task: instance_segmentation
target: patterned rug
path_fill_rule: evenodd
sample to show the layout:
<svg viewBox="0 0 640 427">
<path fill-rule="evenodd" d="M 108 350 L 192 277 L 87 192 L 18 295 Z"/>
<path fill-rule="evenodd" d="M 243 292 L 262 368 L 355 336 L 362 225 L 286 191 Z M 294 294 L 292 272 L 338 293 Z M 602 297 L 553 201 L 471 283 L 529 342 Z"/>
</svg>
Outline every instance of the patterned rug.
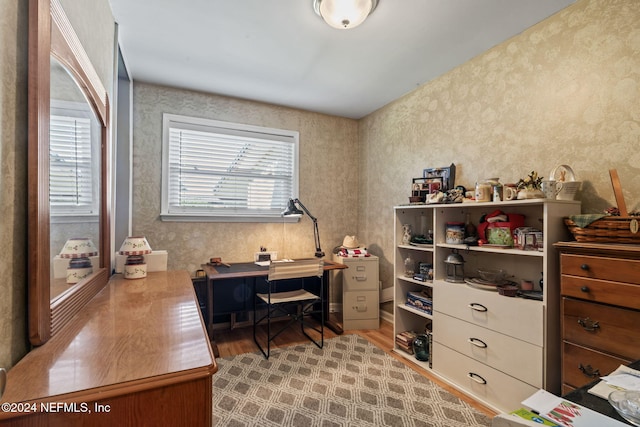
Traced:
<svg viewBox="0 0 640 427">
<path fill-rule="evenodd" d="M 259 352 L 217 359 L 219 370 L 213 377 L 213 425 L 217 427 L 226 426 L 300 426 L 304 427 L 321 426 L 442 426 L 451 427 L 490 426 L 491 419 L 438 386 L 358 335 L 349 334 L 326 340 L 322 350 L 311 343 L 273 350 L 268 361 Z"/>
</svg>

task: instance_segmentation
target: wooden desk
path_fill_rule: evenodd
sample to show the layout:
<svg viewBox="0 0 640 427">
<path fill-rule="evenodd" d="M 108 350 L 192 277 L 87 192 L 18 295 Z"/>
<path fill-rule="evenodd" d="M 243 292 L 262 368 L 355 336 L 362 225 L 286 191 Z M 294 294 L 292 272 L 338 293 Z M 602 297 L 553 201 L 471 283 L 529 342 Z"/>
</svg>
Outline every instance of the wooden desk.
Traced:
<svg viewBox="0 0 640 427">
<path fill-rule="evenodd" d="M 217 370 L 190 278 L 186 271 L 151 272 L 146 279 L 126 280 L 120 275 L 114 275 L 105 288 L 92 299 L 67 326 L 45 344 L 31 351 L 9 371 L 7 386 L 1 401 L 23 405 L 23 413 L 0 411 L 0 426 L 60 426 L 187 425 L 210 426 L 212 419 L 212 376 Z M 34 404 L 31 411 L 24 410 L 24 403 Z M 42 405 L 54 405 L 45 413 Z"/>
<path fill-rule="evenodd" d="M 230 264 L 229 268 L 223 265 L 215 266 L 208 264 L 202 265 L 207 277 L 206 296 L 207 312 L 207 330 L 214 349 L 214 355 L 218 355 L 213 336 L 214 306 L 214 292 L 224 292 L 236 301 L 229 301 L 229 308 L 223 314 L 248 311 L 247 303 L 249 298 L 253 301 L 255 280 L 267 278 L 269 270 L 268 266 L 259 266 L 252 262 Z M 338 334 L 342 334 L 342 328 L 329 320 L 329 302 L 330 270 L 349 268 L 347 265 L 325 260 L 324 262 L 323 287 L 324 311 L 325 325 Z M 243 295 L 238 296 L 239 292 Z"/>
</svg>

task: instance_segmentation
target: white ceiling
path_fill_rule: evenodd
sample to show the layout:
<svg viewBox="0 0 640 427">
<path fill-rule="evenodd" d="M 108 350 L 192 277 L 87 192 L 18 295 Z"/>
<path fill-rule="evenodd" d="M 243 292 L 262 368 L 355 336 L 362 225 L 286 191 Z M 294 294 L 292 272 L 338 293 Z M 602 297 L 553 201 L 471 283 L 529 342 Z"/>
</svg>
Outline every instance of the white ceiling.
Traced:
<svg viewBox="0 0 640 427">
<path fill-rule="evenodd" d="M 380 0 L 377 8 L 361 26 L 350 30 L 339 30 L 329 27 L 314 13 L 311 0 L 110 0 L 115 19 L 119 26 L 120 45 L 131 76 L 134 80 L 248 99 L 351 118 L 360 118 L 530 27 L 567 6 L 576 0 Z"/>
</svg>

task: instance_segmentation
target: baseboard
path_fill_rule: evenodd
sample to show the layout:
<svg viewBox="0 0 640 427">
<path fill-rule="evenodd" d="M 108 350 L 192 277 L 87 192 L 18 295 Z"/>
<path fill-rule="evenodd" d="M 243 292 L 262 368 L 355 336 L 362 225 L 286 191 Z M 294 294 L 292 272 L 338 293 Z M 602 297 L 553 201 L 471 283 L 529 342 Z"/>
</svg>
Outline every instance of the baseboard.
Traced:
<svg viewBox="0 0 640 427">
<path fill-rule="evenodd" d="M 393 323 L 393 313 L 388 312 L 384 310 L 380 310 L 380 317 L 381 319 L 390 323 Z"/>
</svg>

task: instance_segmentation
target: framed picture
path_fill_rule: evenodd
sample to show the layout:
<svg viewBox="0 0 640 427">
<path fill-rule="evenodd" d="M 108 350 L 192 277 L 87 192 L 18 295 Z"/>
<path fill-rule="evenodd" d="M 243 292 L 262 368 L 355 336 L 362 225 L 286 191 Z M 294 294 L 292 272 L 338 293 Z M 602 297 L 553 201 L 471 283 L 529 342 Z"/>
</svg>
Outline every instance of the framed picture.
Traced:
<svg viewBox="0 0 640 427">
<path fill-rule="evenodd" d="M 428 178 L 413 178 L 412 183 L 412 196 L 424 196 L 427 194 L 432 194 L 442 190 L 444 183 L 442 177 L 432 177 Z"/>
<path fill-rule="evenodd" d="M 455 186 L 455 165 L 452 163 L 449 167 L 433 168 L 423 169 L 423 178 L 426 184 L 432 182 L 435 186 L 438 181 L 440 183 L 440 187 L 437 191 L 442 191 L 444 192 L 454 188 Z"/>
</svg>

